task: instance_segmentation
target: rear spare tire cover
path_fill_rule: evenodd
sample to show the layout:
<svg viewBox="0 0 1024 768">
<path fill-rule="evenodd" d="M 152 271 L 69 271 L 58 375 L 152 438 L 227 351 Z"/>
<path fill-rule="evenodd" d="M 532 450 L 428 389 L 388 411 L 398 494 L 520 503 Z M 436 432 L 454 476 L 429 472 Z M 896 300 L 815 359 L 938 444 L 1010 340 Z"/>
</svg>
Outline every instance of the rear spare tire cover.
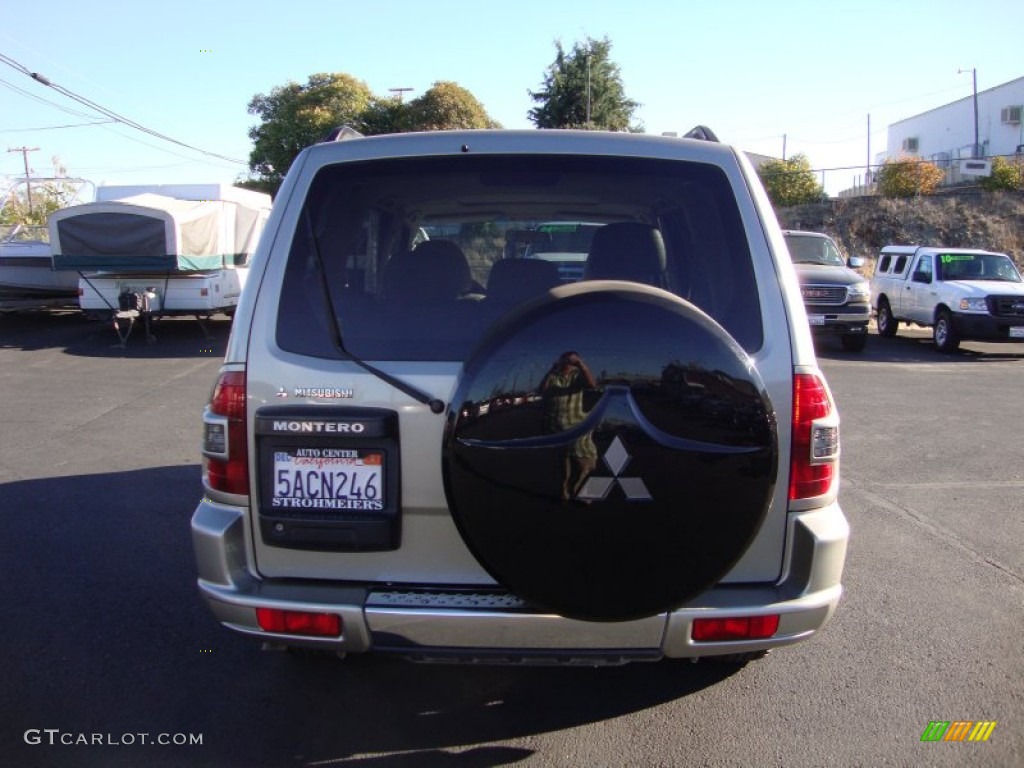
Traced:
<svg viewBox="0 0 1024 768">
<path fill-rule="evenodd" d="M 453 518 L 469 549 L 496 581 L 535 606 L 573 619 L 617 621 L 654 615 L 679 606 L 720 580 L 745 552 L 765 518 L 775 482 L 777 463 L 776 424 L 763 383 L 745 351 L 717 323 L 691 304 L 670 293 L 634 283 L 591 281 L 559 288 L 503 318 L 491 328 L 465 363 L 448 416 L 443 454 L 444 487 Z"/>
</svg>

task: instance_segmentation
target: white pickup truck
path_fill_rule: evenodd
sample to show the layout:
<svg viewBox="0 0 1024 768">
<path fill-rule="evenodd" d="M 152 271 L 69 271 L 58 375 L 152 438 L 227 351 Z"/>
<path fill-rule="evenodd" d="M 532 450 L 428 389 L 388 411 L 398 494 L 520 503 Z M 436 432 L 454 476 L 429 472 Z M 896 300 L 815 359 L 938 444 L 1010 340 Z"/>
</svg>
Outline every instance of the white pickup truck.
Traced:
<svg viewBox="0 0 1024 768">
<path fill-rule="evenodd" d="M 980 250 L 910 246 L 886 246 L 882 250 L 870 283 L 871 303 L 876 313 L 879 336 L 895 336 L 900 321 L 932 327 L 935 346 L 940 352 L 951 352 L 957 349 L 961 340 L 1008 341 L 1024 341 L 1024 281 L 1012 260 L 1005 254 Z"/>
</svg>

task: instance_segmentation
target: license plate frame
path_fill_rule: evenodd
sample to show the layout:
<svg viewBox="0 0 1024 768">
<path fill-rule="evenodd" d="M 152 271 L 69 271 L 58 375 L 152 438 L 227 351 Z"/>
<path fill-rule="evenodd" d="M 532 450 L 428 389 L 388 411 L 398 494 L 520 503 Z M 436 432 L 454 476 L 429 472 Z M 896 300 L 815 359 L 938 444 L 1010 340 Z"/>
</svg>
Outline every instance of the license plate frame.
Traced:
<svg viewBox="0 0 1024 768">
<path fill-rule="evenodd" d="M 366 447 L 350 448 L 302 446 L 274 447 L 271 462 L 272 475 L 266 479 L 269 510 L 287 512 L 309 511 L 324 514 L 362 512 L 382 512 L 387 508 L 388 494 L 385 480 L 387 469 L 386 451 L 382 448 Z"/>
<path fill-rule="evenodd" d="M 1024 340 L 1024 326 L 1014 326 L 1009 328 L 1009 338 L 1013 339 L 1017 339 Z"/>
<path fill-rule="evenodd" d="M 356 406 L 329 406 L 299 404 L 264 406 L 256 411 L 255 422 L 258 488 L 255 495 L 259 533 L 257 546 L 336 552 L 392 551 L 400 548 L 402 527 L 401 460 L 398 413 L 390 409 Z M 295 503 L 286 500 L 297 495 L 275 486 L 275 477 L 279 469 L 290 470 L 304 466 L 310 471 L 329 468 L 333 471 L 344 471 L 348 459 L 362 460 L 363 472 L 368 457 L 372 457 L 376 493 L 370 492 L 375 498 L 361 500 L 343 490 L 341 503 Z M 293 458 L 299 456 L 310 461 L 305 465 L 294 465 Z M 314 490 L 322 498 L 323 482 L 316 480 Z M 314 459 L 332 459 L 317 469 Z"/>
</svg>

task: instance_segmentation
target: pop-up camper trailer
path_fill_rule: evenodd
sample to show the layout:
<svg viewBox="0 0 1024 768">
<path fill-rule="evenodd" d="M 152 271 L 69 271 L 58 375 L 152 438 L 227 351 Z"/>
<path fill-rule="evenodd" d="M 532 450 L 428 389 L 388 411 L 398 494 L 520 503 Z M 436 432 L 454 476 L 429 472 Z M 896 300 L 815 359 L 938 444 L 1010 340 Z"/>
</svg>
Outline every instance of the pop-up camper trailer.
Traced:
<svg viewBox="0 0 1024 768">
<path fill-rule="evenodd" d="M 231 313 L 237 304 L 248 270 L 248 264 L 269 213 L 271 201 L 268 195 L 221 184 L 98 187 L 96 202 L 59 210 L 48 218 L 54 269 L 79 273 L 79 306 L 87 312 L 137 313 L 145 317 L 187 313 L 202 318 L 221 312 Z"/>
</svg>

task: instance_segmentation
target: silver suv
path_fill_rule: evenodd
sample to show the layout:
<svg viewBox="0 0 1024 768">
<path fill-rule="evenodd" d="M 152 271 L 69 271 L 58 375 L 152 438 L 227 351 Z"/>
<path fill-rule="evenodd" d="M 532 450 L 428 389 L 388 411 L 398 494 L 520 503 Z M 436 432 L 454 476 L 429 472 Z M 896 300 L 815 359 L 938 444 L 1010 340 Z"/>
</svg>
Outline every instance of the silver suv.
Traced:
<svg viewBox="0 0 1024 768">
<path fill-rule="evenodd" d="M 304 647 L 340 652 L 388 652 L 419 660 L 605 664 L 673 657 L 746 659 L 811 636 L 824 626 L 840 599 L 848 526 L 838 504 L 838 415 L 815 358 L 800 290 L 778 225 L 756 175 L 742 154 L 714 141 L 575 131 L 471 131 L 351 138 L 313 146 L 300 154 L 280 191 L 235 318 L 226 358 L 203 418 L 204 495 L 191 520 L 201 591 L 219 621 L 272 647 Z M 524 242 L 539 243 L 549 222 L 597 223 L 579 279 L 567 283 L 553 262 L 525 256 Z"/>
</svg>

